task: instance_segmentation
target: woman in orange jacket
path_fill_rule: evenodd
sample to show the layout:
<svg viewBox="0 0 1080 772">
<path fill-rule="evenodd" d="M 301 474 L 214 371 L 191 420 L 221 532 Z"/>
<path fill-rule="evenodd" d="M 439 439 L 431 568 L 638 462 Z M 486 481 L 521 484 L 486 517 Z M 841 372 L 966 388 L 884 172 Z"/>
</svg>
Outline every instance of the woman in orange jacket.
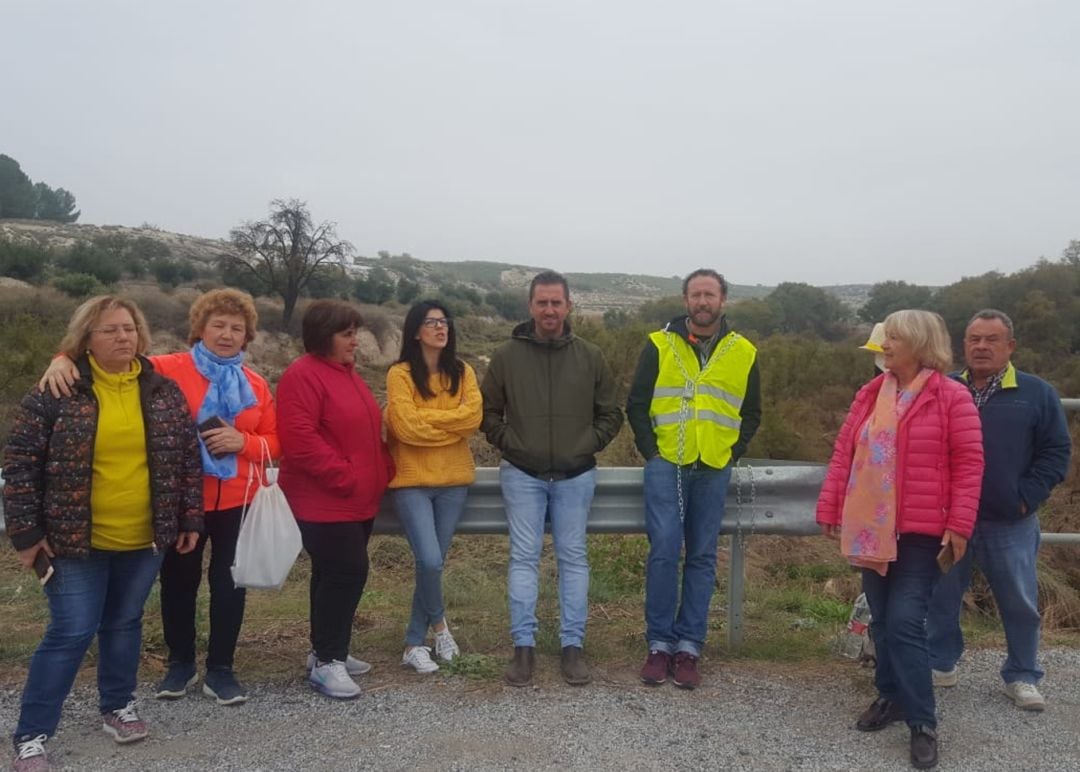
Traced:
<svg viewBox="0 0 1080 772">
<path fill-rule="evenodd" d="M 445 619 L 442 589 L 443 564 L 454 532 L 464 509 L 468 485 L 475 480 L 475 467 L 467 440 L 478 429 L 482 416 L 482 403 L 474 370 L 456 356 L 456 338 L 453 321 L 445 307 L 434 301 L 420 301 L 409 310 L 404 323 L 401 356 L 387 373 L 387 421 L 389 446 L 397 472 L 390 485 L 396 509 L 414 555 L 416 581 L 402 664 L 424 674 L 439 670 L 425 644 L 429 629 L 433 632 L 436 658 L 448 663 L 460 652 Z"/>
<path fill-rule="evenodd" d="M 155 691 L 158 699 L 180 699 L 197 680 L 195 660 L 195 623 L 196 601 L 202 574 L 203 553 L 207 540 L 213 542 L 208 572 L 210 592 L 210 631 L 203 692 L 224 706 L 246 702 L 246 691 L 236 678 L 233 669 L 235 649 L 245 609 L 245 590 L 234 586 L 231 573 L 243 511 L 257 488 L 249 483 L 249 473 L 259 479 L 266 461 L 280 456 L 275 407 L 270 389 L 264 378 L 243 364 L 246 348 L 255 336 L 258 318 L 251 295 L 234 289 L 218 289 L 202 294 L 189 309 L 189 351 L 149 357 L 156 371 L 178 383 L 200 431 L 206 532 L 201 535 L 194 550 L 185 554 L 169 549 L 161 567 L 161 609 L 165 641 L 169 649 L 168 672 Z M 58 356 L 42 379 L 54 392 L 65 392 L 79 375 L 68 357 Z"/>
</svg>

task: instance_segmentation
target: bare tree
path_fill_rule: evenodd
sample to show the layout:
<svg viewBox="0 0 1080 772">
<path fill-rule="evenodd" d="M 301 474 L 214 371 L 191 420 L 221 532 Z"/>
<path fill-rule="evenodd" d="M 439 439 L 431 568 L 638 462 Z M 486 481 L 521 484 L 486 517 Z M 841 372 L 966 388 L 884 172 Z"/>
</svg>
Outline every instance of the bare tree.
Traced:
<svg viewBox="0 0 1080 772">
<path fill-rule="evenodd" d="M 344 273 L 344 261 L 353 255 L 354 249 L 350 242 L 337 239 L 336 223 L 325 221 L 315 227 L 305 201 L 276 199 L 270 203 L 270 214 L 267 220 L 246 222 L 230 231 L 230 239 L 238 254 L 221 258 L 236 269 L 248 271 L 254 279 L 271 293 L 280 295 L 284 301 L 283 324 L 289 324 L 300 294 L 320 266 L 335 266 Z"/>
</svg>

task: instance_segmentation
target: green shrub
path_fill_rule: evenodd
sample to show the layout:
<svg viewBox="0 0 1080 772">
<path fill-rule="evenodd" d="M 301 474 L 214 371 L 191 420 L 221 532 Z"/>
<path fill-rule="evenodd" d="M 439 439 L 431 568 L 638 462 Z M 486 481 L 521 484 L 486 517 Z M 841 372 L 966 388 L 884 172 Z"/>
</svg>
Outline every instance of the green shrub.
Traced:
<svg viewBox="0 0 1080 772">
<path fill-rule="evenodd" d="M 106 289 L 96 276 L 85 273 L 65 273 L 55 277 L 52 282 L 53 286 L 71 297 L 82 298 L 104 293 Z"/>
</svg>

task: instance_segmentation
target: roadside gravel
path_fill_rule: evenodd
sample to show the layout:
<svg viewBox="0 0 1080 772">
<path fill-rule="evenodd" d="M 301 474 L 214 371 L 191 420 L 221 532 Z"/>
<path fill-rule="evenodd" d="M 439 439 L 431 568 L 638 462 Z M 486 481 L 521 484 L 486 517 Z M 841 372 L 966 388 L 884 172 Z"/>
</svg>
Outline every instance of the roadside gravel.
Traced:
<svg viewBox="0 0 1080 772">
<path fill-rule="evenodd" d="M 87 770 L 398 770 L 602 769 L 623 770 L 700 769 L 751 770 L 908 770 L 908 731 L 902 724 L 868 735 L 853 730 L 854 717 L 874 698 L 870 672 L 845 661 L 798 666 L 705 660 L 705 685 L 694 692 L 640 686 L 631 667 L 597 670 L 595 684 L 582 688 L 565 687 L 557 677 L 557 659 L 544 657 L 538 686 L 522 690 L 459 678 L 403 676 L 389 661 L 363 680 L 368 692 L 354 703 L 335 703 L 311 691 L 301 676 L 289 683 L 251 684 L 251 701 L 237 708 L 220 708 L 196 690 L 183 700 L 167 704 L 149 698 L 150 684 L 140 685 L 141 710 L 153 733 L 145 742 L 119 747 L 100 731 L 93 687 L 80 686 L 68 700 L 58 736 L 48 743 L 53 768 Z M 960 686 L 938 692 L 941 770 L 1080 770 L 1080 650 L 1045 651 L 1047 711 L 1039 715 L 1018 711 L 1000 692 L 1001 651 L 972 651 L 961 665 Z M 18 690 L 0 690 L 0 706 L 9 732 L 18 708 Z"/>
</svg>

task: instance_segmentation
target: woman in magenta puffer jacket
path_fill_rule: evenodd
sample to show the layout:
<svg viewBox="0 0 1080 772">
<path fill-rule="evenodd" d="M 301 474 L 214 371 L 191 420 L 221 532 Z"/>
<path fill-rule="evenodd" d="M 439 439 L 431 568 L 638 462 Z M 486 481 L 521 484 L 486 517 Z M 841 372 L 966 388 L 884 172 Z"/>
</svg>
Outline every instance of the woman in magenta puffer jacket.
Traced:
<svg viewBox="0 0 1080 772">
<path fill-rule="evenodd" d="M 935 765 L 937 758 L 935 707 L 924 620 L 931 593 L 940 575 L 938 553 L 944 549 L 960 559 L 974 527 L 983 473 L 981 422 L 968 389 L 943 374 L 951 363 L 951 345 L 942 317 L 928 311 L 902 310 L 886 317 L 884 351 L 886 370 L 859 391 L 838 436 L 817 507 L 817 520 L 825 534 L 840 540 L 842 555 L 862 571 L 863 587 L 872 615 L 871 632 L 878 652 L 875 683 L 880 695 L 857 720 L 857 729 L 872 732 L 904 719 L 911 730 L 911 761 L 918 769 Z"/>
</svg>

